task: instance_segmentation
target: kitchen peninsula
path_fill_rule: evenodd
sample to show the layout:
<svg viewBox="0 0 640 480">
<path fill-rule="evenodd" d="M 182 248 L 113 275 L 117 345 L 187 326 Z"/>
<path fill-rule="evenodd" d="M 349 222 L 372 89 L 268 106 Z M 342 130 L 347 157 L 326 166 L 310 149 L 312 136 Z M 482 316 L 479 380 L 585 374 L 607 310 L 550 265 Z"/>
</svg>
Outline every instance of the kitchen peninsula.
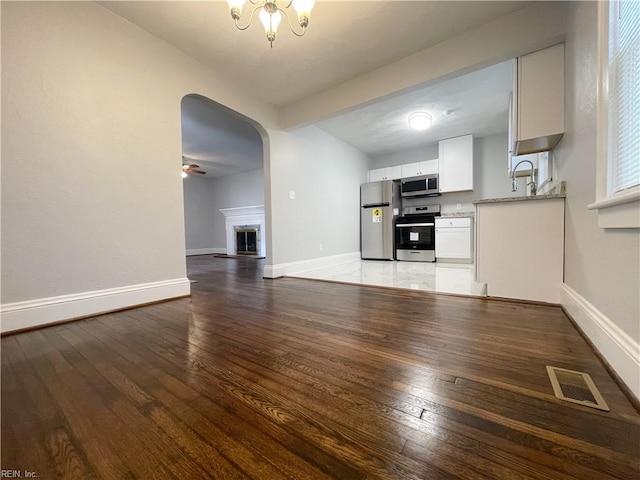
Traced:
<svg viewBox="0 0 640 480">
<path fill-rule="evenodd" d="M 488 296 L 553 303 L 559 303 L 559 294 L 564 275 L 564 217 L 565 193 L 545 195 L 475 200 L 476 210 L 476 281 L 486 283 Z"/>
</svg>

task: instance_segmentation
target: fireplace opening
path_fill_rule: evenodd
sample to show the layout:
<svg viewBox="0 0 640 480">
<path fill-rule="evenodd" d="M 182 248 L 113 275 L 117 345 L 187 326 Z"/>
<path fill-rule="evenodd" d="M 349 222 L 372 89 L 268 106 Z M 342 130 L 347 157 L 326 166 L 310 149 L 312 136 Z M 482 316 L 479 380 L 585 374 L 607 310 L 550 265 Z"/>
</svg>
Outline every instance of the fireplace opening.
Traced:
<svg viewBox="0 0 640 480">
<path fill-rule="evenodd" d="M 259 253 L 259 226 L 241 226 L 237 227 L 234 227 L 236 244 L 236 255 L 252 255 L 257 256 Z"/>
</svg>

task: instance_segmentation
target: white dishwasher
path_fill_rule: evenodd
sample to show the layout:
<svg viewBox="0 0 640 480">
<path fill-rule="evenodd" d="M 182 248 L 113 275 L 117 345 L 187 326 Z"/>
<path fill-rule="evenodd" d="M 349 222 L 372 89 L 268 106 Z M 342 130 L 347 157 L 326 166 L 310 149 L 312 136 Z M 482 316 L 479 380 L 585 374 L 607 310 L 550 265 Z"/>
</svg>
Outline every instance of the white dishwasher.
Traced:
<svg viewBox="0 0 640 480">
<path fill-rule="evenodd" d="M 435 251 L 436 261 L 468 263 L 473 263 L 473 217 L 436 217 L 435 222 Z"/>
</svg>

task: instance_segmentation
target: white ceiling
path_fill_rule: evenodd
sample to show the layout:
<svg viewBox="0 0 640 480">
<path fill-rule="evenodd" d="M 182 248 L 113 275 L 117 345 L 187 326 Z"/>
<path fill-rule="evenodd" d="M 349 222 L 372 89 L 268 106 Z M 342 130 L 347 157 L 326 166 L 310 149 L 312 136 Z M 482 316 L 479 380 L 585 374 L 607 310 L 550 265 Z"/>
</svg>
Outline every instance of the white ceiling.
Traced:
<svg viewBox="0 0 640 480">
<path fill-rule="evenodd" d="M 277 106 L 284 106 L 393 62 L 532 3 L 524 1 L 343 1 L 317 0 L 306 35 L 300 39 L 293 35 L 283 21 L 271 50 L 259 21 L 244 32 L 237 30 L 229 14 L 226 1 L 132 1 L 98 2 L 103 6 L 197 59 L 220 70 L 237 85 L 244 86 L 251 94 Z M 469 133 L 480 136 L 497 132 L 501 122 L 506 127 L 507 98 L 501 88 L 506 82 L 501 75 L 507 71 L 503 66 L 395 97 L 323 121 L 318 126 L 373 156 L 411 148 L 447 137 Z M 242 159 L 238 141 L 248 135 L 242 121 L 215 104 L 204 105 L 189 101 L 185 108 L 184 155 L 207 166 L 207 177 L 220 176 L 248 170 L 256 143 L 248 147 L 247 157 Z M 422 135 L 403 129 L 406 124 L 402 118 L 415 107 L 423 107 L 434 114 L 434 127 Z M 437 112 L 453 110 L 445 123 Z M 207 111 L 213 116 L 208 122 L 204 117 Z M 235 125 L 241 130 L 233 133 L 231 125 Z M 205 133 L 207 123 L 211 129 Z"/>
<path fill-rule="evenodd" d="M 512 84 L 513 73 L 511 60 L 449 80 L 377 102 L 320 122 L 315 125 L 374 157 L 435 143 L 439 140 L 472 133 L 477 137 L 506 132 L 508 127 L 508 105 Z M 408 115 L 416 111 L 428 112 L 433 118 L 433 125 L 428 130 L 416 131 L 408 126 Z"/>
</svg>

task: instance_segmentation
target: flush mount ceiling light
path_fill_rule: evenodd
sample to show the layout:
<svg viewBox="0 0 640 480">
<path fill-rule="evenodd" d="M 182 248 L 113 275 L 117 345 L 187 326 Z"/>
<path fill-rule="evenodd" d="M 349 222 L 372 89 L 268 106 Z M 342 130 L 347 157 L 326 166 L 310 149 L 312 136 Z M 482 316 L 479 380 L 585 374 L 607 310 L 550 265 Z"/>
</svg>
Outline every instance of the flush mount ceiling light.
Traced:
<svg viewBox="0 0 640 480">
<path fill-rule="evenodd" d="M 297 36 L 303 36 L 309 23 L 310 13 L 316 0 L 294 0 L 286 1 L 282 0 L 278 1 L 274 0 L 249 0 L 249 3 L 254 6 L 249 18 L 247 25 L 243 27 L 239 25 L 239 21 L 242 14 L 242 8 L 247 0 L 228 0 L 229 9 L 236 26 L 240 30 L 246 30 L 251 24 L 256 13 L 259 12 L 258 16 L 265 29 L 267 40 L 271 43 L 271 48 L 276 37 L 277 29 L 283 14 L 287 19 L 291 31 Z M 298 22 L 301 30 L 299 33 L 294 27 L 287 11 L 291 7 L 296 10 Z"/>
<path fill-rule="evenodd" d="M 432 119 L 431 115 L 425 112 L 416 112 L 409 115 L 408 120 L 409 125 L 413 128 L 417 130 L 425 130 L 429 128 L 432 124 Z"/>
</svg>

